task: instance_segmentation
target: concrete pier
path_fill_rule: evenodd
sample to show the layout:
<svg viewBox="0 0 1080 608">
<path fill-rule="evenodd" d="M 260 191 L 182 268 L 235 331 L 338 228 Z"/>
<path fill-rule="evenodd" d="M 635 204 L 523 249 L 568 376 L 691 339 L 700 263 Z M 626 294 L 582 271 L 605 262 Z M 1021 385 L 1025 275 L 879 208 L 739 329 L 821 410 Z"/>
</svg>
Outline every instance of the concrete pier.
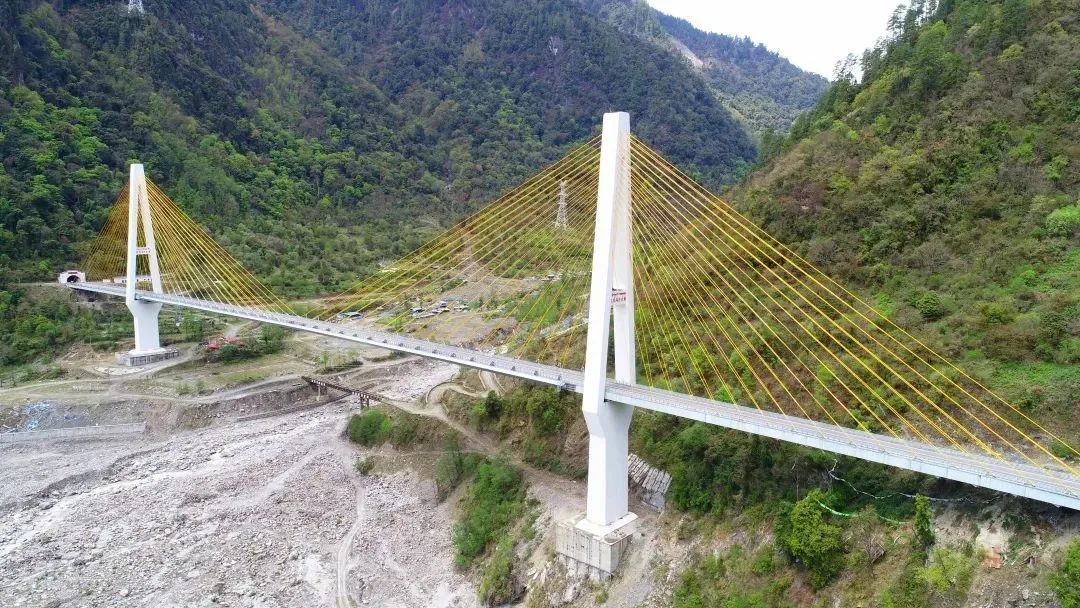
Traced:
<svg viewBox="0 0 1080 608">
<path fill-rule="evenodd" d="M 607 580 L 618 568 L 631 540 L 636 514 L 628 513 L 624 517 L 606 526 L 597 526 L 589 522 L 584 513 L 568 521 L 558 522 L 556 529 L 556 552 L 562 562 L 572 573 L 588 576 L 595 580 Z"/>
</svg>

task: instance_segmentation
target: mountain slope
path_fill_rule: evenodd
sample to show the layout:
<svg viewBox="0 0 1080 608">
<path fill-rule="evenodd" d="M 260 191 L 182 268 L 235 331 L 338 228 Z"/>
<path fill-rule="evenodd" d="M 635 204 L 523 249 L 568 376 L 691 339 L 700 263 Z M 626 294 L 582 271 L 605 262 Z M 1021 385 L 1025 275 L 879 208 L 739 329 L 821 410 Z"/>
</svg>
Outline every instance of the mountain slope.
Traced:
<svg viewBox="0 0 1080 608">
<path fill-rule="evenodd" d="M 941 3 L 935 13 L 923 12 L 924 2 L 894 17 L 887 42 L 863 56 L 864 81 L 857 83 L 850 76 L 833 86 L 813 112 L 799 119 L 783 149 L 732 194 L 773 233 L 837 278 L 858 286 L 899 323 L 935 340 L 937 347 L 982 376 L 985 381 L 1077 444 L 1080 430 L 1073 413 L 1080 402 L 1080 202 L 1080 1 L 957 0 Z"/>
<path fill-rule="evenodd" d="M 247 265 L 285 295 L 334 289 L 419 243 L 428 233 L 474 209 L 542 167 L 594 132 L 603 112 L 621 108 L 632 113 L 636 132 L 713 186 L 741 175 L 756 156 L 751 139 L 685 64 L 672 55 L 613 29 L 568 0 L 520 4 L 502 0 L 468 3 L 421 0 L 397 3 L 211 0 L 146 0 L 146 14 L 128 13 L 119 0 L 15 0 L 0 11 L 0 94 L 0 257 L 9 278 L 40 278 L 78 259 L 80 246 L 94 234 L 122 184 L 128 160 L 145 161 L 150 175 Z"/>
<path fill-rule="evenodd" d="M 680 56 L 707 82 L 715 95 L 756 134 L 768 131 L 786 132 L 798 115 L 813 107 L 829 84 L 822 76 L 802 70 L 786 59 L 747 38 L 739 38 L 698 30 L 685 20 L 662 13 L 650 7 L 645 0 L 583 0 L 583 5 L 612 25 Z"/>
</svg>

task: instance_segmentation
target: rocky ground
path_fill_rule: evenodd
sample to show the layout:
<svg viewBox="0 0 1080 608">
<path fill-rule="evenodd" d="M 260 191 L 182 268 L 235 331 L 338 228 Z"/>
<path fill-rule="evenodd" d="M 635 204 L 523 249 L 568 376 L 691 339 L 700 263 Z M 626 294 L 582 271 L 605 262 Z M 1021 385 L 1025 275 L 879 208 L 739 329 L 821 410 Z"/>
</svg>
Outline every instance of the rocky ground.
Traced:
<svg viewBox="0 0 1080 608">
<path fill-rule="evenodd" d="M 350 404 L 342 402 L 312 411 L 174 435 L 164 440 L 128 439 L 70 441 L 0 445 L 0 517 L 0 606 L 297 606 L 351 605 L 346 597 L 339 597 L 339 575 L 351 597 L 378 606 L 471 606 L 477 594 L 466 578 L 453 572 L 450 539 L 450 506 L 436 503 L 430 481 L 409 468 L 363 477 L 353 469 L 359 451 L 340 437 Z"/>
<path fill-rule="evenodd" d="M 360 407 L 347 399 L 301 411 L 257 419 L 250 417 L 313 401 L 310 389 L 297 378 L 313 369 L 313 352 L 333 352 L 334 344 L 295 335 L 287 353 L 230 366 L 187 363 L 187 359 L 122 375 L 100 354 L 74 359 L 64 379 L 0 390 L 0 428 L 24 430 L 147 419 L 153 434 L 0 444 L 0 606 L 305 607 L 310 606 L 477 607 L 476 574 L 454 570 L 451 532 L 457 495 L 438 503 L 431 474 L 437 451 L 363 450 L 342 437 L 348 417 Z M 686 516 L 675 513 L 659 516 L 635 501 L 631 509 L 641 516 L 622 569 L 611 583 L 601 586 L 569 575 L 553 556 L 554 522 L 579 514 L 585 502 L 585 483 L 526 466 L 510 452 L 510 459 L 525 471 L 532 497 L 541 505 L 536 540 L 521 569 L 531 606 L 670 606 L 673 590 L 694 554 L 738 543 L 752 548 L 772 540 L 756 530 L 721 531 L 704 538 L 683 538 L 679 531 Z M 1035 573 L 1045 571 L 1053 553 L 1080 528 L 1080 516 L 1051 520 L 1033 539 L 1039 551 L 1013 555 L 1004 520 L 992 514 L 976 524 L 943 509 L 938 518 L 938 537 L 951 543 L 969 539 L 977 525 L 976 550 L 1002 558 L 980 566 L 965 608 L 1016 606 L 1050 608 L 1056 605 Z M 363 362 L 336 377 L 346 385 L 369 388 L 404 410 L 438 419 L 461 433 L 471 451 L 502 452 L 505 446 L 446 415 L 439 403 L 447 393 L 477 396 L 488 390 L 504 390 L 496 376 L 482 373 L 463 384 L 455 365 L 337 346 L 339 360 Z M 364 476 L 354 468 L 358 456 L 374 456 L 376 469 Z M 206 393 L 181 395 L 176 388 L 206 378 Z"/>
</svg>

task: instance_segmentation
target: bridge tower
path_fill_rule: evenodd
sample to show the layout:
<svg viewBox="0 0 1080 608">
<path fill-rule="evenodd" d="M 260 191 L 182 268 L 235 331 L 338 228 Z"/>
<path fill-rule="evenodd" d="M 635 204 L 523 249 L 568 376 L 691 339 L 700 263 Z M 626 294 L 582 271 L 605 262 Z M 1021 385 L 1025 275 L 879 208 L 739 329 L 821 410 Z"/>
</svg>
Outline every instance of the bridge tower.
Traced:
<svg viewBox="0 0 1080 608">
<path fill-rule="evenodd" d="M 175 354 L 175 350 L 162 348 L 160 343 L 158 319 L 162 304 L 138 299 L 136 291 L 140 280 L 149 280 L 152 291 L 161 295 L 163 290 L 144 168 L 142 164 L 132 164 L 130 168 L 126 273 L 125 282 L 125 302 L 134 319 L 135 348 L 118 356 L 121 362 L 130 365 L 137 365 L 167 358 Z M 140 255 L 147 259 L 148 276 L 138 275 L 138 262 Z M 141 225 L 142 244 L 139 243 Z"/>
<path fill-rule="evenodd" d="M 633 412 L 633 406 L 607 401 L 604 393 L 608 381 L 609 341 L 614 333 L 614 377 L 617 382 L 636 383 L 634 328 L 634 291 L 632 270 L 629 115 L 623 111 L 604 115 L 600 157 L 599 180 L 593 254 L 582 406 L 589 433 L 589 454 L 587 503 L 585 517 L 561 524 L 557 532 L 557 549 L 572 566 L 583 567 L 592 575 L 603 578 L 614 572 L 629 540 L 628 525 L 637 518 L 628 508 L 628 432 Z"/>
</svg>

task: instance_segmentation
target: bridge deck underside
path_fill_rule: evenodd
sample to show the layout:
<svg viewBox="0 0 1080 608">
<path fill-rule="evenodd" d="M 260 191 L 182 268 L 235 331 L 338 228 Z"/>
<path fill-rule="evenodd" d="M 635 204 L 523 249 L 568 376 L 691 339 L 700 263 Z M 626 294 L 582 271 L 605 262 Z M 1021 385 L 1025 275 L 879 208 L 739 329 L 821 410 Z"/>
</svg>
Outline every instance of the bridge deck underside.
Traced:
<svg viewBox="0 0 1080 608">
<path fill-rule="evenodd" d="M 1024 462 L 1011 462 L 911 440 L 899 439 L 815 421 L 645 386 L 608 381 L 606 392 L 607 400 L 738 430 L 991 489 L 1063 507 L 1080 510 L 1080 478 L 1066 471 L 1039 467 Z M 205 301 L 189 297 L 140 291 L 136 294 L 139 299 L 266 323 L 400 352 L 408 353 L 580 392 L 583 378 L 581 372 L 458 347 L 449 346 L 372 329 L 350 327 L 341 324 Z M 124 297 L 124 287 L 90 282 L 69 285 L 78 290 L 120 297 Z"/>
</svg>

